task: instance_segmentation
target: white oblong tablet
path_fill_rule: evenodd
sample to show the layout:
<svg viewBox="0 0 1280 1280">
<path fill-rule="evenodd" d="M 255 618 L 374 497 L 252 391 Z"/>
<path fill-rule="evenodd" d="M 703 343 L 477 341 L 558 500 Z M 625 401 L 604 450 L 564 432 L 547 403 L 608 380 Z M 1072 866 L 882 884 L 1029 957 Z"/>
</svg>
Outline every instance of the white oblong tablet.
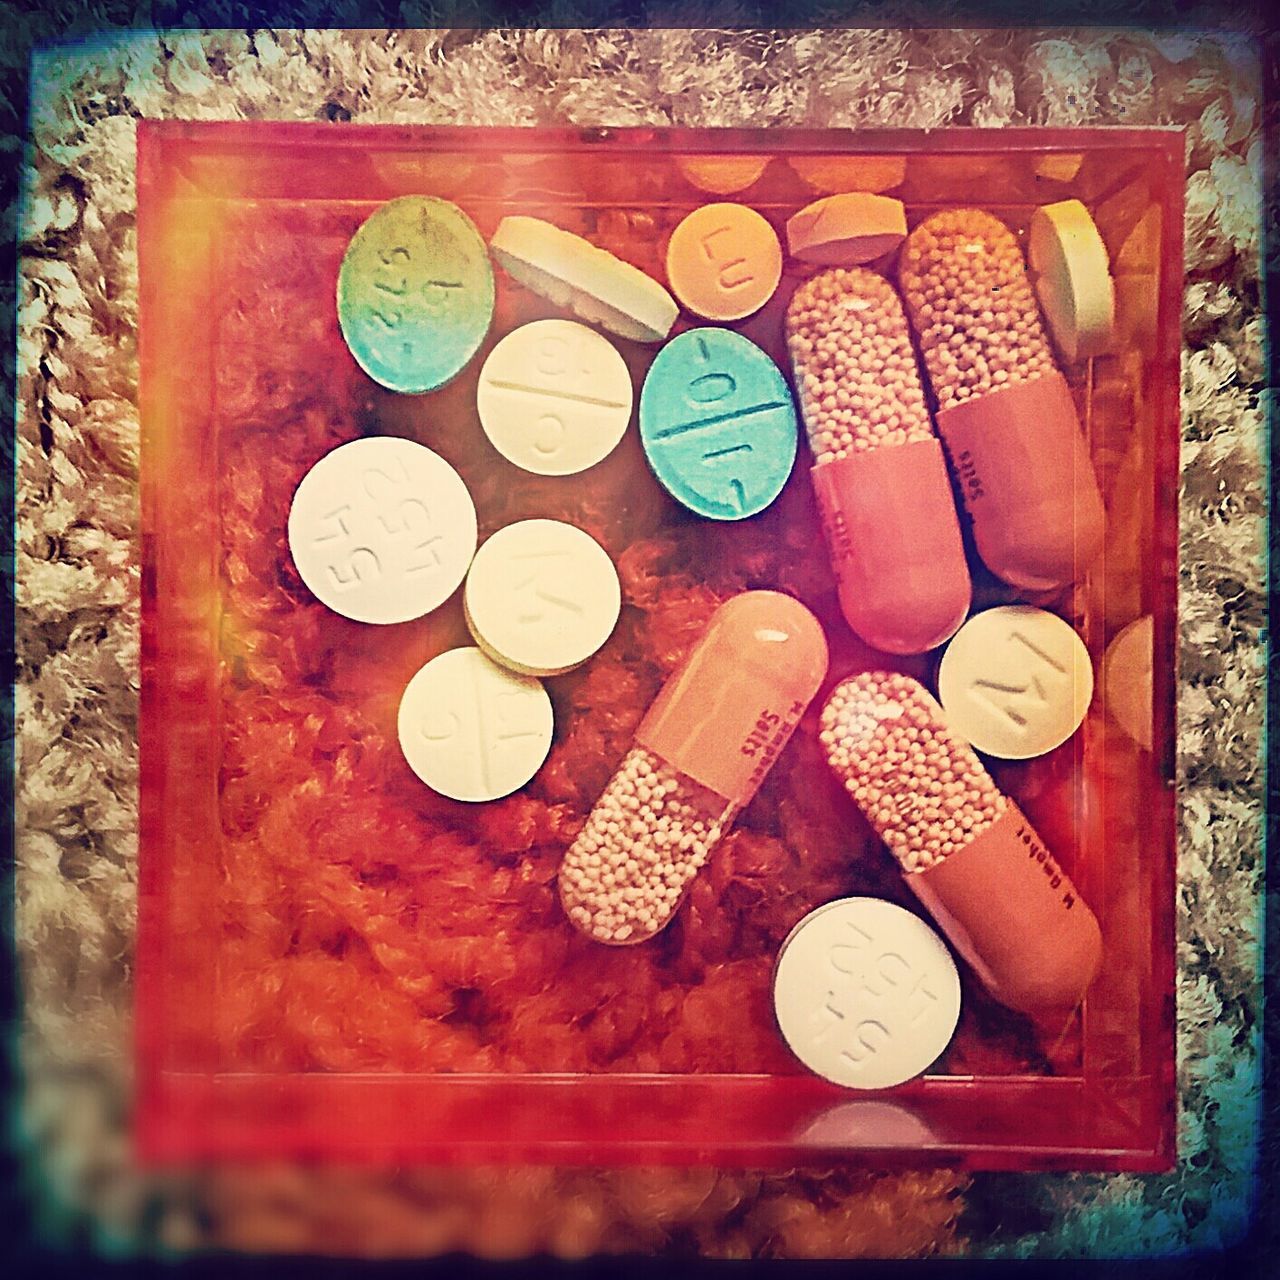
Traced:
<svg viewBox="0 0 1280 1280">
<path fill-rule="evenodd" d="M 461 583 L 476 549 L 477 525 L 474 505 L 464 482 L 451 465 L 433 451 L 410 440 L 394 437 L 365 437 L 340 446 L 321 458 L 302 479 L 292 500 L 286 528 L 290 552 L 303 582 L 323 604 L 350 620 L 388 625 L 418 618 L 441 605 Z"/>
<path fill-rule="evenodd" d="M 1052 613 L 1031 606 L 1015 605 L 989 609 L 970 618 L 950 641 L 938 669 L 938 695 L 950 727 L 980 751 L 999 758 L 1018 760 L 1042 755 L 1065 742 L 1081 724 L 1092 699 L 1094 683 L 1091 659 L 1083 642 L 1070 625 Z"/>
<path fill-rule="evenodd" d="M 440 654 L 417 672 L 404 691 L 398 712 L 398 736 L 405 758 L 416 775 L 430 788 L 455 800 L 474 802 L 494 800 L 512 793 L 530 781 L 547 757 L 553 735 L 553 713 L 549 697 L 539 680 L 506 671 L 475 647 L 463 647 Z"/>
<path fill-rule="evenodd" d="M 879 1089 L 901 1084 L 928 1068 L 950 1043 L 960 1012 L 960 982 L 955 964 L 944 942 L 923 920 L 893 903 L 858 896 L 829 903 L 803 918 L 783 943 L 774 972 L 774 1008 L 779 1027 L 791 1051 L 813 1072 L 835 1083 L 851 1088 Z"/>
<path fill-rule="evenodd" d="M 491 253 L 508 274 L 536 292 L 623 337 L 643 342 L 657 342 L 667 336 L 680 311 L 667 289 L 642 271 L 581 237 L 533 216 L 514 215 L 502 218 L 490 242 Z"/>
<path fill-rule="evenodd" d="M 1037 294 L 1046 318 L 1063 355 L 1071 361 L 1104 353 L 1111 344 L 1114 325 L 1115 297 L 1106 248 L 1097 227 L 1087 208 L 1078 200 L 1072 199 L 1036 208 L 1029 225 L 1028 258 Z"/>
<path fill-rule="evenodd" d="M 561 319 L 544 319 L 524 325 L 507 334 L 491 351 L 480 373 L 476 403 L 482 427 L 497 451 L 515 465 L 536 475 L 575 475 L 602 460 L 616 447 L 627 429 L 633 402 L 633 385 L 624 358 L 606 338 L 578 322 Z"/>
<path fill-rule="evenodd" d="M 465 618 L 476 642 L 498 662 L 529 675 L 558 675 L 583 663 L 607 641 L 617 622 L 621 604 L 619 579 L 611 558 L 588 534 L 570 524 L 546 519 L 534 519 L 506 526 L 491 536 L 480 548 L 471 567 L 464 592 Z"/>
</svg>

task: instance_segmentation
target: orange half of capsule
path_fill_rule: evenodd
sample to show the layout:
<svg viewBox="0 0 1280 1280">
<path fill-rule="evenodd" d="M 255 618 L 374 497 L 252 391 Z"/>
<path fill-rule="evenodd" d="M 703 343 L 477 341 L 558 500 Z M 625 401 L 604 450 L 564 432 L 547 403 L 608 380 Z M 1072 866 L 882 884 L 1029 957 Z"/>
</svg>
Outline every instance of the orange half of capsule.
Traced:
<svg viewBox="0 0 1280 1280">
<path fill-rule="evenodd" d="M 784 593 L 750 590 L 720 605 L 693 651 L 660 692 L 637 729 L 636 742 L 739 809 L 750 801 L 826 675 L 829 653 L 820 623 L 804 605 Z"/>
<path fill-rule="evenodd" d="M 854 453 L 814 467 L 811 474 L 837 583 L 842 611 L 852 630 L 874 647 L 893 654 L 919 654 L 945 643 L 963 623 L 971 603 L 971 588 L 960 529 L 942 447 L 935 438 Z"/>
</svg>

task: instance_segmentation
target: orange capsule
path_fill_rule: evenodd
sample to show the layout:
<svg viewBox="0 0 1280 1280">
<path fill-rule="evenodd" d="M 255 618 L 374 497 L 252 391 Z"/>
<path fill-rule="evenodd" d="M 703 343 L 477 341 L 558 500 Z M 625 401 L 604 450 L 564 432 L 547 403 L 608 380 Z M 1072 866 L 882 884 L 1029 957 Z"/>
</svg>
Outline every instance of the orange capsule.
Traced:
<svg viewBox="0 0 1280 1280">
<path fill-rule="evenodd" d="M 926 217 L 908 236 L 899 259 L 899 282 L 938 404 L 937 429 L 948 449 L 980 557 L 992 572 L 1015 587 L 1037 591 L 1062 587 L 1080 579 L 1102 548 L 1106 513 L 1069 387 L 1055 366 L 1017 239 L 1006 225 L 986 211 L 959 208 Z"/>
<path fill-rule="evenodd" d="M 932 429 L 902 307 L 893 285 L 872 271 L 858 268 L 826 271 L 798 287 L 787 313 L 788 340 L 803 416 L 815 462 L 811 473 L 845 618 L 856 633 L 874 647 L 895 654 L 919 654 L 944 643 L 962 624 L 972 599 L 969 572 L 943 450 Z"/>
<path fill-rule="evenodd" d="M 942 709 L 916 680 L 901 674 L 868 671 L 839 684 L 823 709 L 821 738 L 829 763 L 902 867 L 906 881 L 995 997 L 1010 1008 L 1033 1014 L 1073 1008 L 1099 969 L 1102 934 L 1092 911 L 1018 807 L 998 790 L 969 745 L 948 729 Z"/>
<path fill-rule="evenodd" d="M 809 610 L 791 597 L 772 591 L 751 591 L 732 598 L 717 610 L 695 647 L 659 693 L 638 728 L 635 741 L 564 858 L 559 873 L 559 897 L 570 920 L 595 940 L 614 944 L 642 942 L 660 931 L 669 921 L 698 872 L 741 809 L 749 803 L 791 735 L 827 672 L 828 652 L 821 626 Z"/>
</svg>

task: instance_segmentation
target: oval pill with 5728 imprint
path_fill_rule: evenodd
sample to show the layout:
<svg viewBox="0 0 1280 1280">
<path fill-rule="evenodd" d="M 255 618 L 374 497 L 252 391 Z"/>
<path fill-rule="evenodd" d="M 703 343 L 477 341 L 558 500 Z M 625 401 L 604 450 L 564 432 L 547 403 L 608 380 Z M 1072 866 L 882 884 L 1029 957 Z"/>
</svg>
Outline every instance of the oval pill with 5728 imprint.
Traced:
<svg viewBox="0 0 1280 1280">
<path fill-rule="evenodd" d="M 605 458 L 619 443 L 629 422 L 634 392 L 625 360 L 606 338 L 576 321 L 545 319 L 521 326 L 505 336 L 485 359 L 478 384 L 477 407 L 482 426 L 493 446 L 511 463 L 534 474 L 559 476 L 579 473 Z"/>
<path fill-rule="evenodd" d="M 584 662 L 609 639 L 620 613 L 621 595 L 617 572 L 608 554 L 585 532 L 564 522 L 535 518 L 498 529 L 479 549 L 469 571 L 464 592 L 465 619 L 478 645 L 501 664 L 526 674 L 540 676 L 563 674 Z"/>
<path fill-rule="evenodd" d="M 301 481 L 293 497 L 286 527 L 290 552 L 303 582 L 324 605 L 351 620 L 379 624 L 399 623 L 420 617 L 441 605 L 462 582 L 475 551 L 477 535 L 476 512 L 466 485 L 452 466 L 429 448 L 399 437 L 367 437 L 337 447 L 318 461 Z"/>
<path fill-rule="evenodd" d="M 480 802 L 498 799 L 519 789 L 532 779 L 547 757 L 553 734 L 553 713 L 549 697 L 539 680 L 510 672 L 497 665 L 478 648 L 464 646 L 438 655 L 417 672 L 406 688 L 399 707 L 397 727 L 401 748 L 413 772 L 432 790 L 458 801 Z"/>
<path fill-rule="evenodd" d="M 1092 699 L 1094 682 L 1091 658 L 1082 640 L 1070 625 L 1052 613 L 1029 606 L 1013 605 L 989 609 L 972 617 L 959 629 L 942 656 L 938 674 L 938 694 L 950 727 L 986 755 L 1019 761 L 1041 755 L 1064 743 L 1080 727 Z"/>
<path fill-rule="evenodd" d="M 489 327 L 496 299 L 493 272 L 483 239 L 464 211 L 446 200 L 412 194 L 382 204 L 357 230 L 344 255 L 337 282 L 337 309 L 341 331 L 356 361 L 374 380 L 393 391 L 417 395 L 440 387 L 457 375 L 477 351 Z"/>
<path fill-rule="evenodd" d="M 949 1044 L 959 1017 L 961 994 L 957 968 L 941 938 L 922 920 L 893 903 L 861 896 L 828 903 L 801 919 L 782 945 L 774 974 L 773 997 L 777 1023 L 790 1049 L 806 1067 L 828 1080 L 848 1088 L 886 1089 L 909 1080 L 930 1066 Z"/>
<path fill-rule="evenodd" d="M 777 233 L 762 215 L 744 205 L 718 201 L 695 210 L 686 216 L 671 234 L 666 257 L 668 280 L 675 295 L 686 308 L 705 319 L 729 322 L 754 314 L 772 295 L 781 277 L 782 255 Z"/>
</svg>

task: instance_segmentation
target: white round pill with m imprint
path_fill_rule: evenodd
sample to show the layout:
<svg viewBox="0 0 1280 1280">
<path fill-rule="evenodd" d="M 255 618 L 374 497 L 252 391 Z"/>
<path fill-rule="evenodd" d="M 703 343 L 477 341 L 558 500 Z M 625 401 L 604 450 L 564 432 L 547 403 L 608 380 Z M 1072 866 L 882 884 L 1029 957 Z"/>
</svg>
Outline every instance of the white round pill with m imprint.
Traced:
<svg viewBox="0 0 1280 1280">
<path fill-rule="evenodd" d="M 473 802 L 496 800 L 517 790 L 531 780 L 547 757 L 553 734 L 553 713 L 549 697 L 538 680 L 502 669 L 477 648 L 463 647 L 440 654 L 417 672 L 406 687 L 399 706 L 398 733 L 401 748 L 413 772 L 430 788 L 454 800 Z"/>
<path fill-rule="evenodd" d="M 970 618 L 953 637 L 944 653 L 938 671 L 938 693 L 949 727 L 981 752 L 1002 759 L 1023 760 L 1044 754 L 1065 742 L 1080 726 L 1092 699 L 1094 683 L 1092 664 L 1084 643 L 1070 625 L 1052 613 L 1031 606 L 1017 605 L 991 608 Z"/>
<path fill-rule="evenodd" d="M 1111 344 L 1114 324 L 1115 294 L 1105 245 L 1089 211 L 1079 200 L 1071 199 L 1037 208 L 1030 218 L 1028 246 L 1028 260 L 1038 298 L 1050 328 L 1065 359 L 1072 361 L 1103 353 Z"/>
<path fill-rule="evenodd" d="M 478 645 L 496 661 L 526 675 L 544 676 L 561 674 L 583 663 L 610 638 L 622 607 L 619 580 L 612 560 L 593 538 L 571 524 L 536 518 L 506 526 L 491 536 L 481 547 L 472 564 L 464 592 L 465 619 Z"/>
<path fill-rule="evenodd" d="M 786 1044 L 807 1068 L 838 1085 L 864 1089 L 888 1088 L 914 1078 L 934 1062 L 950 1042 L 960 1013 L 960 983 L 955 963 L 943 941 L 925 921 L 891 902 L 858 896 L 825 904 L 802 919 L 783 943 L 775 967 L 773 989 L 775 1015 Z"/>
<path fill-rule="evenodd" d="M 505 336 L 491 351 L 480 373 L 476 403 L 483 430 L 498 452 L 515 465 L 534 474 L 554 476 L 577 474 L 602 460 L 619 444 L 630 420 L 634 392 L 628 367 L 619 352 L 606 338 L 578 322 L 562 319 L 545 319 L 523 325 Z"/>
<path fill-rule="evenodd" d="M 304 583 L 323 604 L 351 620 L 379 624 L 399 623 L 420 617 L 441 605 L 462 582 L 475 551 L 477 536 L 476 511 L 466 486 L 452 466 L 432 450 L 400 437 L 367 437 L 340 446 L 321 458 L 302 479 L 292 500 L 286 529 L 291 556 Z"/>
</svg>

